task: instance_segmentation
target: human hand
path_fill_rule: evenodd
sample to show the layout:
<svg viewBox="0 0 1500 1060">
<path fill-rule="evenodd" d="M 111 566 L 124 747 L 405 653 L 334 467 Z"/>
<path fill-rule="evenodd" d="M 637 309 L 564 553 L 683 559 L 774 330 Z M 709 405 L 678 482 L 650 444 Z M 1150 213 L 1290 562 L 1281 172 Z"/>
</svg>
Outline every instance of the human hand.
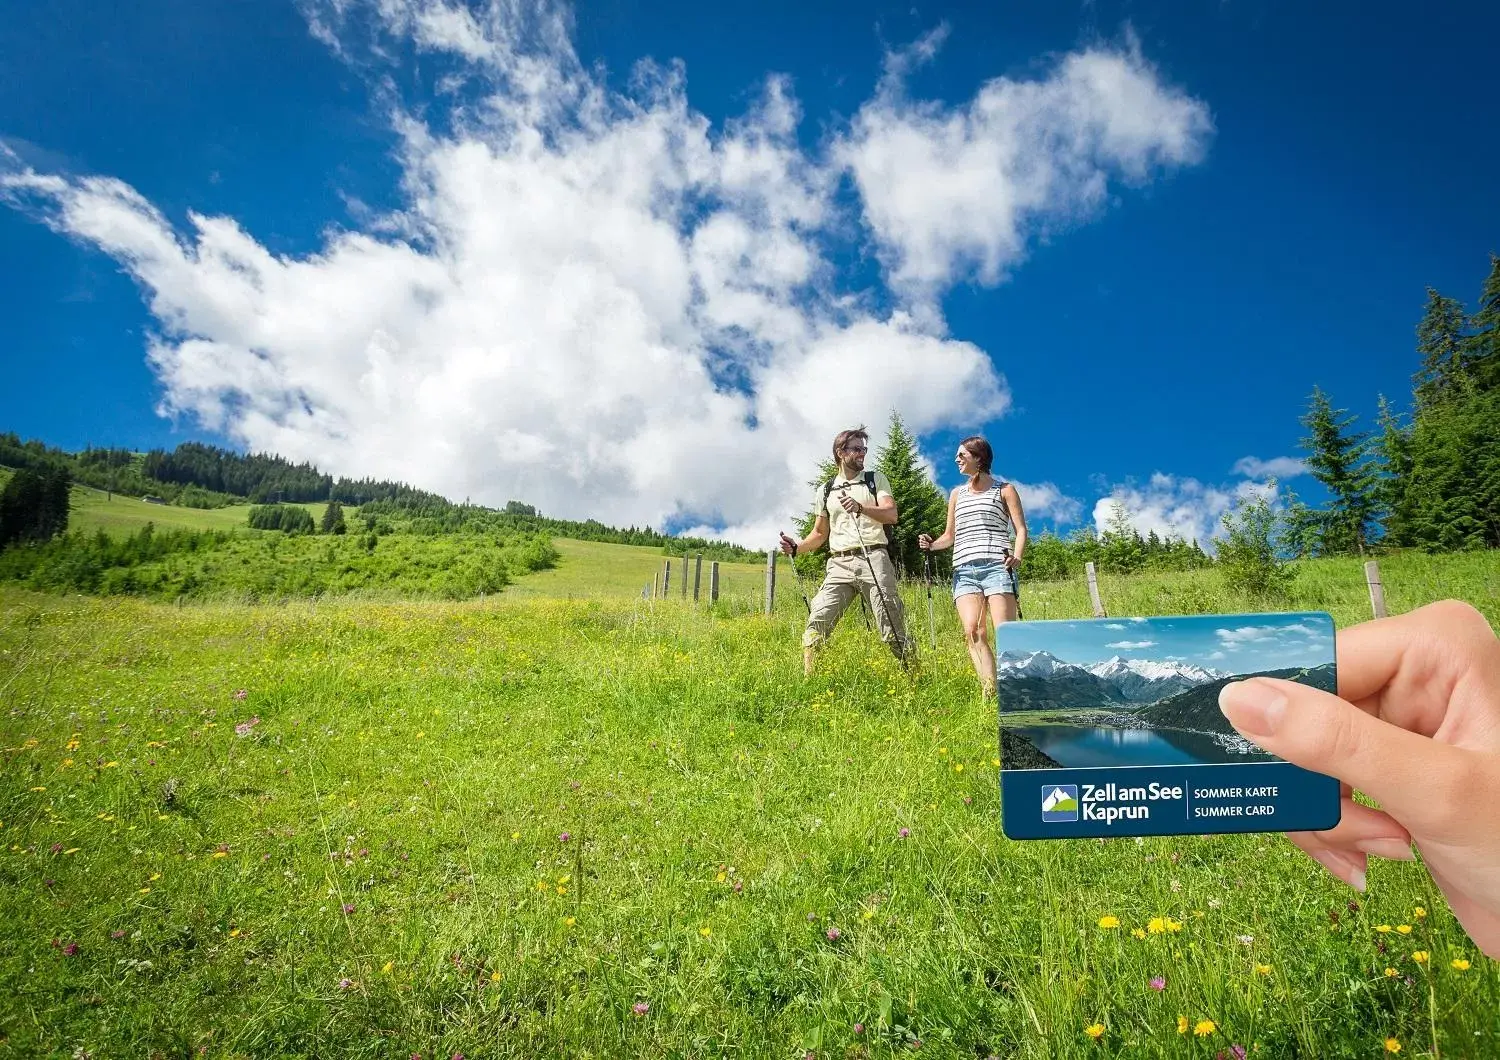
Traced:
<svg viewBox="0 0 1500 1060">
<path fill-rule="evenodd" d="M 796 542 L 783 532 L 779 533 L 779 541 L 780 547 L 784 554 L 791 556 L 795 556 L 798 547 Z"/>
<path fill-rule="evenodd" d="M 1021 558 L 1012 552 L 1006 552 L 1003 563 L 1009 571 L 1016 571 L 1021 565 Z"/>
<path fill-rule="evenodd" d="M 1239 732 L 1269 752 L 1305 768 L 1337 777 L 1343 784 L 1342 820 L 1326 832 L 1288 833 L 1288 838 L 1340 879 L 1363 891 L 1369 855 L 1412 860 L 1410 844 L 1415 843 L 1431 876 L 1474 943 L 1489 956 L 1500 958 L 1500 759 L 1500 641 L 1482 614 L 1467 604 L 1451 600 L 1431 604 L 1404 615 L 1363 623 L 1341 632 L 1337 641 L 1338 696 L 1292 681 L 1257 677 L 1227 685 L 1220 693 L 1221 710 Z M 1350 797 L 1351 787 L 1380 802 L 1380 810 L 1356 803 Z"/>
<path fill-rule="evenodd" d="M 918 541 L 919 548 L 925 551 L 930 549 L 933 539 L 931 535 L 923 533 L 919 534 Z"/>
<path fill-rule="evenodd" d="M 863 514 L 863 504 L 853 498 L 847 493 L 840 493 L 839 502 L 846 512 L 853 514 Z"/>
</svg>

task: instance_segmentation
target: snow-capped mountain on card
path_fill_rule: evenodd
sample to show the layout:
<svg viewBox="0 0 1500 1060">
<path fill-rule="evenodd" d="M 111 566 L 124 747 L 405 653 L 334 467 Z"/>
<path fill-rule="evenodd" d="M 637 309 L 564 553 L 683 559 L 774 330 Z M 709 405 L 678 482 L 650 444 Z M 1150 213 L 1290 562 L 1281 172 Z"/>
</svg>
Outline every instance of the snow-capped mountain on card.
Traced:
<svg viewBox="0 0 1500 1060">
<path fill-rule="evenodd" d="M 1044 651 L 1011 651 L 997 653 L 999 676 L 1002 681 L 1030 678 L 1051 678 L 1054 689 L 1060 694 L 1065 686 L 1069 692 L 1082 693 L 1096 682 L 1107 686 L 1119 699 L 1131 704 L 1155 703 L 1199 686 L 1231 675 L 1186 663 L 1166 661 L 1121 659 L 1118 655 L 1106 661 L 1085 666 L 1065 662 Z M 1061 685 L 1055 683 L 1057 678 L 1072 679 Z"/>
<path fill-rule="evenodd" d="M 1181 662 L 1127 659 L 1115 656 L 1108 660 L 1085 667 L 1087 671 L 1115 686 L 1126 698 L 1134 702 L 1155 702 L 1178 694 L 1200 685 L 1231 676 L 1227 673 Z"/>
</svg>

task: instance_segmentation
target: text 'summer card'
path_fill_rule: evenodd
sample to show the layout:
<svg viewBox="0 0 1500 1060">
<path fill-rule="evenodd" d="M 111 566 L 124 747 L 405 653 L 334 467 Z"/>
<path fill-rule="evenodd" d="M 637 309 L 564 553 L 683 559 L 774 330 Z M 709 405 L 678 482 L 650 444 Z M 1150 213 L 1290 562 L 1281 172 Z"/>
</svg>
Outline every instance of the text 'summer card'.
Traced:
<svg viewBox="0 0 1500 1060">
<path fill-rule="evenodd" d="M 1267 753 L 1235 732 L 1217 706 L 1219 689 L 1233 680 L 1260 675 L 1291 679 L 1336 692 L 1334 625 L 1325 612 L 1006 622 L 996 626 L 1003 830 L 1011 839 L 1030 839 L 1327 830 L 1340 821 L 1340 793 L 1338 780 L 1294 765 Z"/>
</svg>

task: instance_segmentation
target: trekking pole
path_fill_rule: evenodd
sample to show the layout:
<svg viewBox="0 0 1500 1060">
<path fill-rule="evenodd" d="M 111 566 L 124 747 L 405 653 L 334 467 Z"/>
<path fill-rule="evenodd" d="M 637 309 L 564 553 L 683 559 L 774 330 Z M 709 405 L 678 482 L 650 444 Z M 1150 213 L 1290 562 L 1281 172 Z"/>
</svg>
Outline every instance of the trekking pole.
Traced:
<svg viewBox="0 0 1500 1060">
<path fill-rule="evenodd" d="M 1024 620 L 1024 615 L 1021 609 L 1020 600 L 1019 576 L 1018 571 L 1013 570 L 1011 571 L 1015 585 L 1015 595 L 1017 603 L 1017 620 Z M 1004 556 L 1009 557 L 1014 554 L 1011 550 L 1007 549 L 1002 550 Z"/>
<path fill-rule="evenodd" d="M 809 616 L 811 615 L 811 610 L 810 603 L 806 594 L 804 584 L 796 563 L 796 556 L 795 552 L 790 558 L 789 564 L 793 571 L 795 580 Z"/>
<path fill-rule="evenodd" d="M 924 549 L 924 575 L 926 582 L 931 649 L 935 651 L 935 626 L 932 584 L 932 558 L 930 549 Z"/>
</svg>

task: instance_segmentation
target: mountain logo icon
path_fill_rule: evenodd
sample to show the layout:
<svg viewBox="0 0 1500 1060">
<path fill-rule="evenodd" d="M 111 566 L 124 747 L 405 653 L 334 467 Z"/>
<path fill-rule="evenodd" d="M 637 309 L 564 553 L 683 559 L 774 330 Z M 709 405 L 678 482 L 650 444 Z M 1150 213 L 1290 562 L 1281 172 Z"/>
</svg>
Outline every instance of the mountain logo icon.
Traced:
<svg viewBox="0 0 1500 1060">
<path fill-rule="evenodd" d="M 1041 808 L 1043 822 L 1049 823 L 1076 822 L 1079 818 L 1077 785 L 1055 784 L 1043 785 Z"/>
</svg>

